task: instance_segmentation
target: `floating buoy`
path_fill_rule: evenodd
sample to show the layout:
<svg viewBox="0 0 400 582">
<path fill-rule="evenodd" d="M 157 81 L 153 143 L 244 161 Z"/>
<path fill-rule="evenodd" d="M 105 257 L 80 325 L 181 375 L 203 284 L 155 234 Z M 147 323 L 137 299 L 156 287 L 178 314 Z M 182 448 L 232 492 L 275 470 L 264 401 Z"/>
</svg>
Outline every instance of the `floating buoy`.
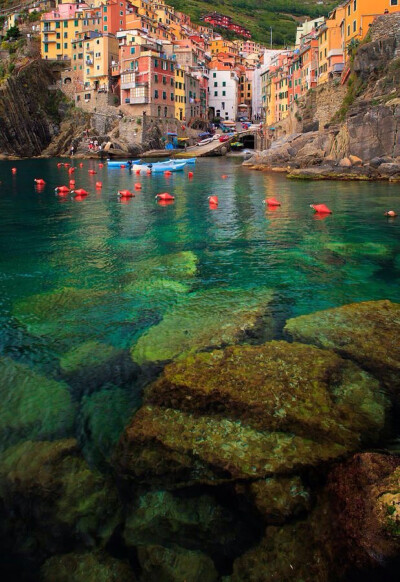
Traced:
<svg viewBox="0 0 400 582">
<path fill-rule="evenodd" d="M 12 173 L 12 174 L 16 174 L 17 172 L 17 168 L 14 167 L 11 169 Z"/>
<path fill-rule="evenodd" d="M 164 171 L 164 175 L 167 176 L 171 176 L 172 174 L 173 173 L 169 170 L 165 170 L 167 171 Z"/>
<path fill-rule="evenodd" d="M 95 170 L 90 169 L 89 171 L 88 169 L 88 173 L 91 175 L 93 175 L 97 173 Z"/>
<path fill-rule="evenodd" d="M 81 162 L 79 165 L 80 168 L 83 168 L 84 164 Z"/>
<path fill-rule="evenodd" d="M 71 194 L 75 195 L 76 196 L 87 196 L 89 194 L 86 190 L 82 189 L 77 189 L 72 191 L 71 190 Z"/>
<path fill-rule="evenodd" d="M 61 168 L 63 165 L 63 163 L 57 163 L 57 168 Z"/>
<path fill-rule="evenodd" d="M 59 186 L 55 188 L 55 191 L 58 192 L 69 192 L 69 188 L 67 186 L 63 185 L 64 186 Z"/>
<path fill-rule="evenodd" d="M 174 200 L 174 196 L 168 193 L 160 193 L 155 196 L 156 199 L 165 201 L 169 201 Z"/>
<path fill-rule="evenodd" d="M 99 163 L 99 166 L 97 167 L 102 168 L 104 167 L 104 164 L 103 163 Z"/>
<path fill-rule="evenodd" d="M 142 189 L 142 185 L 139 183 L 135 183 L 134 186 L 135 190 L 140 190 Z"/>
<path fill-rule="evenodd" d="M 212 196 L 208 197 L 208 198 L 210 206 L 218 206 L 219 201 L 218 200 L 218 196 Z"/>
<path fill-rule="evenodd" d="M 75 186 L 75 180 L 73 179 L 72 178 L 69 182 L 70 187 L 73 186 Z"/>
<path fill-rule="evenodd" d="M 75 167 L 70 167 L 68 170 L 69 174 L 71 174 L 75 172 Z"/>
<path fill-rule="evenodd" d="M 228 176 L 226 175 L 222 175 L 221 178 L 224 179 L 228 178 Z"/>
<path fill-rule="evenodd" d="M 97 181 L 96 184 L 96 188 L 101 189 L 102 187 L 102 183 L 101 181 Z"/>
<path fill-rule="evenodd" d="M 384 215 L 390 217 L 396 217 L 397 215 L 396 211 L 390 210 L 386 212 L 385 211 Z"/>
<path fill-rule="evenodd" d="M 66 168 L 70 167 L 70 163 L 64 163 L 64 167 Z"/>
<path fill-rule="evenodd" d="M 141 173 L 139 169 L 138 169 L 135 171 L 136 175 L 140 175 L 140 173 Z"/>
<path fill-rule="evenodd" d="M 172 205 L 174 204 L 174 200 L 157 200 L 157 204 L 160 206 L 165 206 Z"/>
<path fill-rule="evenodd" d="M 121 164 L 120 167 L 121 168 L 126 168 L 126 165 L 125 164 Z"/>
<path fill-rule="evenodd" d="M 128 190 L 120 190 L 119 192 L 118 190 L 118 195 L 122 197 L 133 197 L 136 195 Z"/>
<path fill-rule="evenodd" d="M 151 175 L 151 171 L 149 168 L 146 173 L 148 174 L 146 175 Z"/>
<path fill-rule="evenodd" d="M 194 175 L 193 172 L 189 171 L 188 173 L 188 177 L 189 179 L 194 177 L 192 176 Z"/>
<path fill-rule="evenodd" d="M 87 194 L 83 195 L 76 195 L 74 198 L 75 201 L 80 201 L 84 200 L 87 196 Z"/>
<path fill-rule="evenodd" d="M 46 182 L 42 179 L 34 179 L 34 182 L 38 185 L 44 185 L 45 183 Z"/>
<path fill-rule="evenodd" d="M 325 204 L 321 204 L 315 205 L 317 204 L 311 204 L 310 207 L 314 209 L 315 212 L 322 214 L 332 214 L 332 212 Z"/>
<path fill-rule="evenodd" d="M 265 201 L 265 203 L 269 206 L 279 206 L 282 204 L 274 198 L 273 197 L 271 198 L 267 198 Z"/>
</svg>

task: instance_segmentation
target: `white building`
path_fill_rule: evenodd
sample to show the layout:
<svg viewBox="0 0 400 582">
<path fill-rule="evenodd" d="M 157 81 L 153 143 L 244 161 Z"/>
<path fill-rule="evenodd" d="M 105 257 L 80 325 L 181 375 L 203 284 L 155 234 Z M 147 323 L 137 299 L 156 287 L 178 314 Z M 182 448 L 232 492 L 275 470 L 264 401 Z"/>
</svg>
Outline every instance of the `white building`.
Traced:
<svg viewBox="0 0 400 582">
<path fill-rule="evenodd" d="M 238 113 L 238 90 L 239 78 L 236 72 L 228 67 L 221 70 L 217 69 L 210 69 L 209 86 L 209 108 L 214 111 L 214 116 L 227 120 L 235 121 Z"/>
<path fill-rule="evenodd" d="M 296 45 L 295 43 L 296 48 L 300 47 L 302 37 L 308 34 L 315 28 L 319 26 L 325 21 L 325 17 L 319 17 L 313 20 L 307 20 L 297 27 L 296 36 Z"/>
</svg>

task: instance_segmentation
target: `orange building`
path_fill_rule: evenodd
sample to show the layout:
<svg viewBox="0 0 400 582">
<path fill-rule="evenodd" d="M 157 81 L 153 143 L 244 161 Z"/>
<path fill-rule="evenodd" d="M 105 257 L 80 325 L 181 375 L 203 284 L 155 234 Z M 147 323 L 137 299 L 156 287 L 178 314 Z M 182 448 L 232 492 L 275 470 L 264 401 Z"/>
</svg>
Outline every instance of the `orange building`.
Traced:
<svg viewBox="0 0 400 582">
<path fill-rule="evenodd" d="M 353 40 L 362 40 L 368 32 L 370 26 L 377 16 L 387 13 L 391 13 L 400 11 L 400 0 L 347 0 L 342 5 L 344 12 L 344 19 L 342 25 L 342 32 L 344 48 Z"/>
</svg>

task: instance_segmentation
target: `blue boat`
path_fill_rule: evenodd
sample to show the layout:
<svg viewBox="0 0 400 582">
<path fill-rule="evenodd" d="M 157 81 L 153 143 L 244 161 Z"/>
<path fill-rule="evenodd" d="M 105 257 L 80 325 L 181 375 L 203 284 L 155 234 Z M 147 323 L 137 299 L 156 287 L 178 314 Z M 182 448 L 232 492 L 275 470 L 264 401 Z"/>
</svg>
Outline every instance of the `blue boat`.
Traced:
<svg viewBox="0 0 400 582">
<path fill-rule="evenodd" d="M 129 161 L 127 160 L 126 161 L 122 160 L 117 160 L 119 161 L 113 160 L 107 160 L 107 166 L 111 168 L 119 168 L 124 165 L 124 166 L 128 167 L 128 165 Z M 130 160 L 130 162 L 133 164 L 131 165 L 140 163 L 140 160 Z"/>
</svg>

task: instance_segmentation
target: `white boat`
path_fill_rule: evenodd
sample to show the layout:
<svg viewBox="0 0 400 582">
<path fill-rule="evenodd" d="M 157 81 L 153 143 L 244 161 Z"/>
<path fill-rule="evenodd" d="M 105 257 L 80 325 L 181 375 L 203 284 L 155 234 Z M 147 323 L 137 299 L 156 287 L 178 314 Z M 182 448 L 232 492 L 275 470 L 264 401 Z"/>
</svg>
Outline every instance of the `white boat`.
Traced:
<svg viewBox="0 0 400 582">
<path fill-rule="evenodd" d="M 212 137 L 204 139 L 197 143 L 197 146 L 201 146 L 206 145 L 212 142 L 214 138 Z"/>
<path fill-rule="evenodd" d="M 172 161 L 155 163 L 139 164 L 135 164 L 132 168 L 133 172 L 140 172 L 141 174 L 154 173 L 159 173 L 163 172 L 168 171 L 174 172 L 183 170 L 186 165 L 187 164 L 185 160 L 180 161 Z"/>
</svg>

